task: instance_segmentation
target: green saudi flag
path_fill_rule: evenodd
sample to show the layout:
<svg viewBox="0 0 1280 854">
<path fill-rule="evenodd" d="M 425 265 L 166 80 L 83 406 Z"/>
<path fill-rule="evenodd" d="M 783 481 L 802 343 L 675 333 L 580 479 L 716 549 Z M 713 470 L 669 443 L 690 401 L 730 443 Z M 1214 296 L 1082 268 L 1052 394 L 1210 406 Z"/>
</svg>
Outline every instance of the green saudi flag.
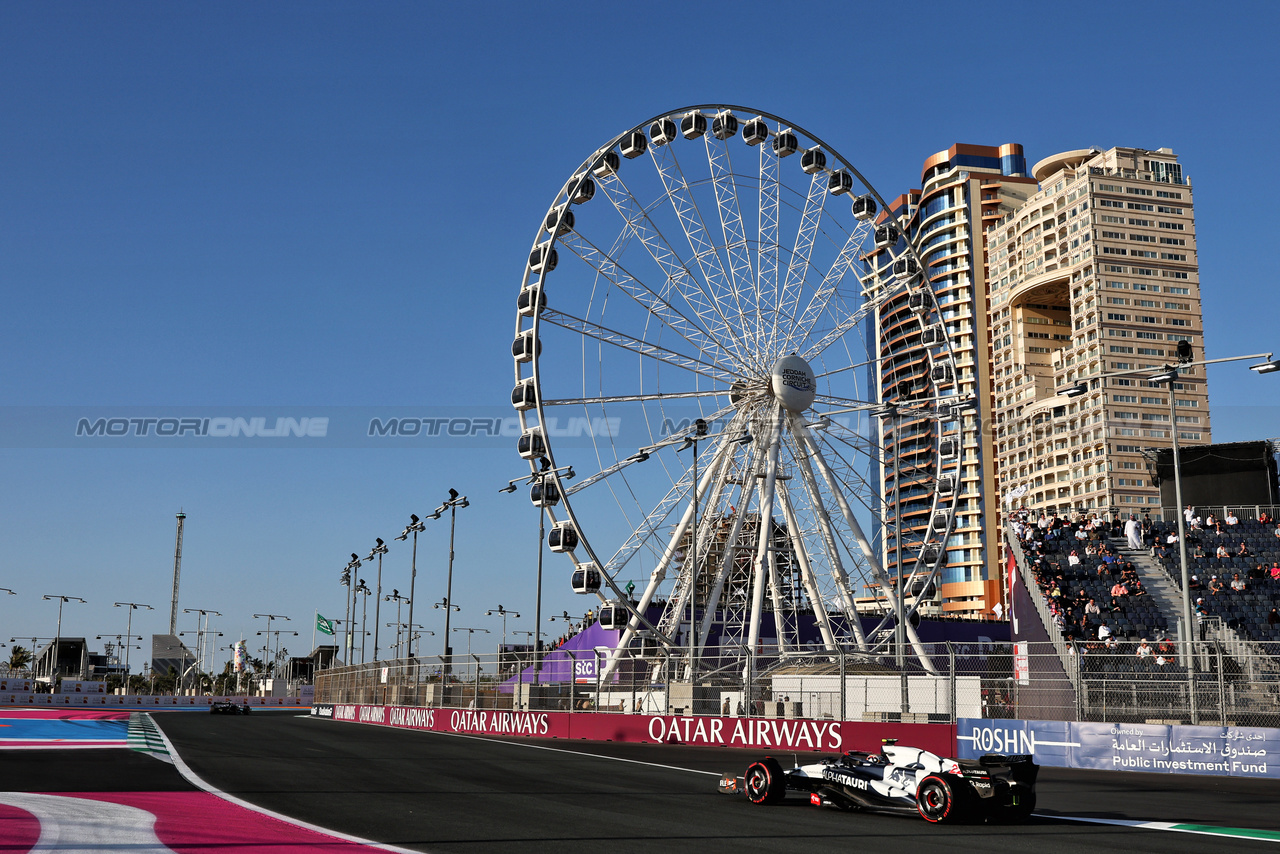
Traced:
<svg viewBox="0 0 1280 854">
<path fill-rule="evenodd" d="M 317 630 L 325 634 L 332 636 L 335 634 L 333 621 L 324 617 L 317 612 L 316 627 Z"/>
</svg>

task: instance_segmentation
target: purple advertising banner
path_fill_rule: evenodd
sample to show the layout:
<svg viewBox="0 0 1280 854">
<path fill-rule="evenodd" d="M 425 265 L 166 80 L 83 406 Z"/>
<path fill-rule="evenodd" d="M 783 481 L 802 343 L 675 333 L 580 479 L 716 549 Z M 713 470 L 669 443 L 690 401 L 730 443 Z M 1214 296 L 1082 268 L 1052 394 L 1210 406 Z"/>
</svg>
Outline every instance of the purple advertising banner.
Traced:
<svg viewBox="0 0 1280 854">
<path fill-rule="evenodd" d="M 1029 753 L 1042 765 L 1103 770 L 1119 770 L 1275 779 L 1280 778 L 1280 731 L 1274 728 L 1005 720 L 981 719 L 960 719 L 957 732 L 960 758 L 976 758 L 985 753 Z"/>
</svg>

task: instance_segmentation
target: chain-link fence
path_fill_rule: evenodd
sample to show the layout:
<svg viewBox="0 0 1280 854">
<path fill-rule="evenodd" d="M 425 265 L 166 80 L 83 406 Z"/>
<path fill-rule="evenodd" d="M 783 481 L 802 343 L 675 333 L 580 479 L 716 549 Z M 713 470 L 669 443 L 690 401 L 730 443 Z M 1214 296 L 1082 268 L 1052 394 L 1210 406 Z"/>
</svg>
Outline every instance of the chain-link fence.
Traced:
<svg viewBox="0 0 1280 854">
<path fill-rule="evenodd" d="M 1193 723 L 1251 726 L 1280 726 L 1280 649 L 1260 651 L 1211 641 L 1190 643 L 1040 644 L 977 643 L 925 645 L 927 665 L 912 655 L 899 668 L 892 650 L 878 655 L 849 651 L 834 655 L 819 652 L 742 656 L 741 649 L 706 649 L 695 679 L 687 679 L 687 659 L 624 657 L 611 664 L 609 649 L 552 651 L 536 661 L 531 653 L 402 659 L 330 669 L 317 674 L 315 702 L 461 709 L 583 711 L 673 715 L 739 716 L 887 722 L 953 722 L 960 718 L 1005 718 L 1109 722 Z"/>
</svg>

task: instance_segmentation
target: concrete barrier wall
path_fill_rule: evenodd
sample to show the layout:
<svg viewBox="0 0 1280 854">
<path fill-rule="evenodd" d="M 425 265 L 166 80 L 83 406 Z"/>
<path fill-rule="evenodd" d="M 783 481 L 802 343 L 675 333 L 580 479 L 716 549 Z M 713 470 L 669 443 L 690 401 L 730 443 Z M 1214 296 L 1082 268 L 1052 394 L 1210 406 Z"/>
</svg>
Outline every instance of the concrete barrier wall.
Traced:
<svg viewBox="0 0 1280 854">
<path fill-rule="evenodd" d="M 648 743 L 662 743 L 803 752 L 835 753 L 850 750 L 876 750 L 887 737 L 946 756 L 955 756 L 955 725 L 947 724 L 887 723 L 792 719 L 679 716 L 585 712 L 466 710 L 344 704 L 315 704 L 311 715 L 341 721 L 439 732 L 501 736 Z"/>
</svg>

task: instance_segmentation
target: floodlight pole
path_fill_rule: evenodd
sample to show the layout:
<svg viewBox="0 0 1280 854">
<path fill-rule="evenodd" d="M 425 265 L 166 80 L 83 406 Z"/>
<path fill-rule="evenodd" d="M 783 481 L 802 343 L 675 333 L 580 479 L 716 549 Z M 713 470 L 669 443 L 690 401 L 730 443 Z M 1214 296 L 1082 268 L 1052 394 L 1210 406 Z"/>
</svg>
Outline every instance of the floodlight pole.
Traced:
<svg viewBox="0 0 1280 854">
<path fill-rule="evenodd" d="M 695 662 L 696 650 L 696 594 L 697 572 L 697 534 L 699 509 L 698 468 L 699 440 L 706 436 L 708 431 L 706 420 L 699 418 L 694 422 L 694 433 L 685 436 L 685 443 L 680 450 L 693 446 L 692 481 L 693 516 L 690 537 L 690 553 L 687 557 L 689 564 L 689 609 L 690 615 L 689 640 L 689 667 L 690 697 L 691 703 L 693 698 L 696 668 Z M 762 530 L 761 536 L 767 536 Z"/>
<path fill-rule="evenodd" d="M 418 533 L 425 530 L 425 525 L 416 514 L 411 514 L 411 522 L 397 539 L 404 540 L 411 532 L 413 537 L 411 560 L 411 582 L 408 600 L 409 605 L 408 621 L 410 625 L 410 634 L 412 634 L 413 614 L 416 579 L 416 550 Z M 408 644 L 409 648 L 408 656 L 411 660 L 414 656 L 412 641 L 412 637 Z"/>
<path fill-rule="evenodd" d="M 444 602 L 434 607 L 444 606 L 445 613 L 444 642 L 444 674 L 450 674 L 451 668 L 450 624 L 451 611 L 460 609 L 452 603 L 452 580 L 455 551 L 456 509 L 470 506 L 467 497 L 460 495 L 456 489 L 449 488 L 450 497 L 432 512 L 430 518 L 439 519 L 447 508 L 450 512 L 450 529 L 446 592 Z"/>
<path fill-rule="evenodd" d="M 380 605 L 382 598 L 381 578 L 382 574 L 382 557 L 388 552 L 388 547 L 381 538 L 376 538 L 376 543 L 369 555 L 364 559 L 367 563 L 376 555 L 378 559 L 378 568 L 376 582 L 375 615 L 374 642 L 374 657 L 376 662 L 379 658 L 379 639 Z"/>
<path fill-rule="evenodd" d="M 155 610 L 152 606 L 140 603 L 124 602 L 116 602 L 112 607 L 128 607 L 128 612 L 126 634 L 127 636 L 131 635 L 131 621 L 133 609 L 141 608 L 145 608 L 149 610 Z M 125 683 L 125 694 L 128 694 L 128 682 L 131 675 L 131 670 L 129 662 L 129 650 L 131 643 L 126 646 L 125 661 L 126 670 Z"/>
</svg>

